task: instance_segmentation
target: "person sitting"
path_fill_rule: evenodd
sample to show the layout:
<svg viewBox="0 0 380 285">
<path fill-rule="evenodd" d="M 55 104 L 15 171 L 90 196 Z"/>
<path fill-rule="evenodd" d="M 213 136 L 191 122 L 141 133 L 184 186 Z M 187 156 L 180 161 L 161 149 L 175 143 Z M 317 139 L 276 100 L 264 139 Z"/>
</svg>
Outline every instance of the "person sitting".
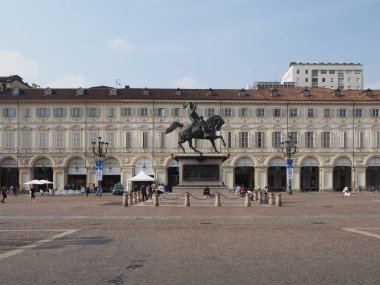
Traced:
<svg viewBox="0 0 380 285">
<path fill-rule="evenodd" d="M 347 185 L 345 188 L 344 186 L 343 193 L 343 197 L 350 197 L 351 192 L 350 194 Z"/>
<path fill-rule="evenodd" d="M 210 197 L 210 191 L 209 187 L 206 187 L 204 190 L 203 194 L 205 199 L 211 198 Z"/>
</svg>

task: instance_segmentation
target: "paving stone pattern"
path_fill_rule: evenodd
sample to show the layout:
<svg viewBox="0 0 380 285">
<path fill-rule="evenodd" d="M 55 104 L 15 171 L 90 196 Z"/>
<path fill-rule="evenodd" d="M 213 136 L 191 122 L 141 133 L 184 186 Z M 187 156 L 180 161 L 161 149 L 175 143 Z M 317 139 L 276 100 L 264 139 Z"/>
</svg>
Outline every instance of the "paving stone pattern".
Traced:
<svg viewBox="0 0 380 285">
<path fill-rule="evenodd" d="M 380 272 L 379 268 L 380 252 L 380 236 L 380 193 L 359 193 L 344 199 L 340 193 L 297 193 L 293 195 L 282 194 L 283 207 L 255 206 L 214 207 L 210 206 L 184 207 L 179 206 L 167 207 L 138 206 L 122 207 L 122 196 L 104 195 L 102 199 L 81 196 L 69 197 L 37 197 L 34 204 L 28 196 L 9 197 L 0 207 L 0 270 L 1 284 L 178 284 L 380 284 Z M 46 239 L 69 229 L 79 229 L 76 232 L 2 259 L 3 254 L 31 243 Z M 343 228 L 359 228 L 375 236 L 349 232 Z"/>
</svg>

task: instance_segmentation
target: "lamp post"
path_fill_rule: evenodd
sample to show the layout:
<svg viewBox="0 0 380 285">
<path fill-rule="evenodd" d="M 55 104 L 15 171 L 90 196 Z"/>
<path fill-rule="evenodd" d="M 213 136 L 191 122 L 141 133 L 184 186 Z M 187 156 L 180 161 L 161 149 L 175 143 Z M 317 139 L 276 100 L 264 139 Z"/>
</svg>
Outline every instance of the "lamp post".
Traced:
<svg viewBox="0 0 380 285">
<path fill-rule="evenodd" d="M 288 140 L 281 142 L 282 147 L 282 151 L 284 155 L 287 159 L 286 167 L 287 173 L 287 179 L 288 183 L 287 187 L 287 191 L 289 195 L 292 195 L 292 187 L 291 182 L 293 178 L 293 162 L 292 157 L 296 152 L 297 148 L 296 143 L 297 145 L 297 141 L 293 139 L 293 137 L 289 135 Z"/>
<path fill-rule="evenodd" d="M 97 138 L 97 142 L 92 142 L 92 148 L 93 152 L 96 157 L 96 179 L 98 183 L 98 186 L 101 186 L 102 176 L 102 172 L 103 166 L 102 162 L 105 157 L 108 150 L 108 143 L 101 140 L 103 138 L 99 137 Z"/>
</svg>

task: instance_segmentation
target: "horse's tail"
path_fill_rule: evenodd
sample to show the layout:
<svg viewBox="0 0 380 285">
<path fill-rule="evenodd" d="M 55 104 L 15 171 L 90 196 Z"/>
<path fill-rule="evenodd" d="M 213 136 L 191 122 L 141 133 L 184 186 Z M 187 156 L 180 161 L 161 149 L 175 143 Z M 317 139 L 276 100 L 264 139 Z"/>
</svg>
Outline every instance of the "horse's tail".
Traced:
<svg viewBox="0 0 380 285">
<path fill-rule="evenodd" d="M 184 125 L 176 121 L 173 121 L 170 126 L 166 129 L 165 134 L 167 134 L 173 131 L 174 130 L 179 127 L 180 128 L 184 127 L 182 126 Z"/>
</svg>

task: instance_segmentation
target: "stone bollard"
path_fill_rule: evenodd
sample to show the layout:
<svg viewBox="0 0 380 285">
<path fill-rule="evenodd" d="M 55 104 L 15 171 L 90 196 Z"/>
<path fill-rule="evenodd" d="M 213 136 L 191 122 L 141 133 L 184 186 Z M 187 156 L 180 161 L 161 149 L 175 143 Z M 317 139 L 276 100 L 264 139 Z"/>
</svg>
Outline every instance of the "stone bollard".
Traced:
<svg viewBox="0 0 380 285">
<path fill-rule="evenodd" d="M 273 193 L 269 193 L 269 199 L 268 204 L 270 205 L 274 205 L 274 194 Z"/>
<path fill-rule="evenodd" d="M 184 206 L 189 207 L 190 205 L 190 195 L 187 191 L 184 195 L 185 197 L 185 202 Z"/>
<path fill-rule="evenodd" d="M 218 191 L 215 195 L 215 207 L 220 207 L 221 205 L 220 198 L 220 194 Z"/>
<path fill-rule="evenodd" d="M 283 206 L 282 205 L 281 200 L 281 194 L 280 193 L 276 193 L 275 205 L 279 207 Z"/>
<path fill-rule="evenodd" d="M 268 203 L 268 193 L 265 191 L 263 194 L 263 203 L 266 203 L 264 204 Z"/>
<path fill-rule="evenodd" d="M 262 196 L 262 192 L 260 191 L 258 191 L 258 199 L 259 203 L 262 203 L 262 198 L 263 200 Z"/>
<path fill-rule="evenodd" d="M 258 192 L 256 189 L 253 193 L 253 201 L 258 201 Z"/>
<path fill-rule="evenodd" d="M 158 207 L 159 206 L 159 202 L 158 195 L 159 194 L 155 193 L 153 195 L 153 206 Z"/>
<path fill-rule="evenodd" d="M 128 195 L 128 201 L 129 205 L 131 205 L 132 207 L 133 203 L 133 194 L 131 193 L 129 194 Z"/>
<path fill-rule="evenodd" d="M 133 192 L 133 204 L 137 204 L 137 192 Z"/>
<path fill-rule="evenodd" d="M 123 206 L 126 207 L 128 206 L 128 195 L 129 194 L 125 193 L 123 195 Z"/>
<path fill-rule="evenodd" d="M 245 196 L 245 207 L 247 207 L 251 206 L 251 194 L 247 193 Z"/>
</svg>

